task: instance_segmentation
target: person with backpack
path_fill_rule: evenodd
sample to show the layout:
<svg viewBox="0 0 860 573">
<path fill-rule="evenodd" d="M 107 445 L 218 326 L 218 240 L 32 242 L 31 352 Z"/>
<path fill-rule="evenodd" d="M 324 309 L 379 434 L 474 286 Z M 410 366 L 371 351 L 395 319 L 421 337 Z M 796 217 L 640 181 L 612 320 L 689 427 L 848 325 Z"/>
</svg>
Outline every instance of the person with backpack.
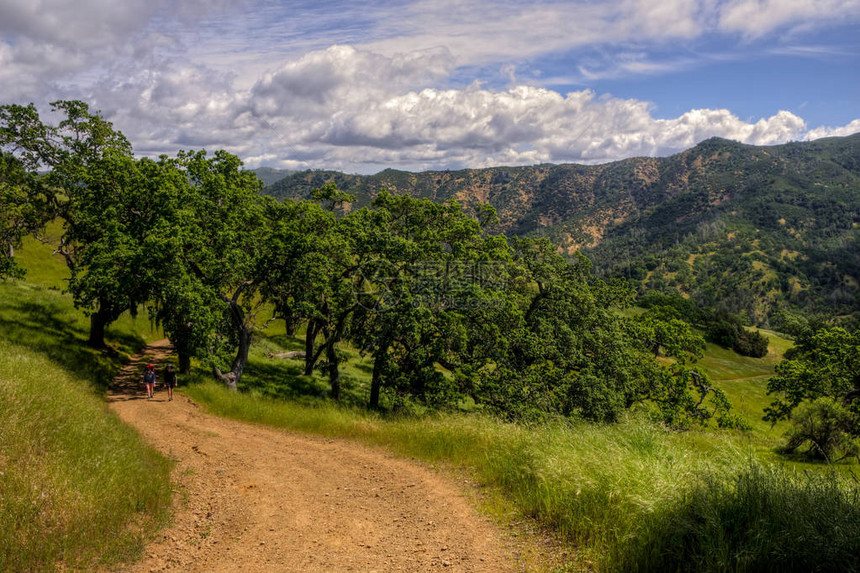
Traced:
<svg viewBox="0 0 860 573">
<path fill-rule="evenodd" d="M 177 375 L 174 369 L 172 364 L 168 363 L 163 373 L 163 386 L 167 389 L 168 393 L 168 401 L 172 401 L 173 397 L 173 390 L 177 384 Z"/>
<path fill-rule="evenodd" d="M 156 381 L 155 364 L 147 364 L 143 376 L 143 381 L 146 387 L 148 398 L 153 398 L 153 394 Z"/>
</svg>

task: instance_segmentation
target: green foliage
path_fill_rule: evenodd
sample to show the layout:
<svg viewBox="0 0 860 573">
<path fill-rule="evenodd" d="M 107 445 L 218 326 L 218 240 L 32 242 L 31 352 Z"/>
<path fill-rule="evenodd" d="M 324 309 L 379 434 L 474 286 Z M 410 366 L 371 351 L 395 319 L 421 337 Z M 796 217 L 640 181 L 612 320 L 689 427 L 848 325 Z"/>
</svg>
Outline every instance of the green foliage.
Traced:
<svg viewBox="0 0 860 573">
<path fill-rule="evenodd" d="M 730 414 L 731 404 L 723 391 L 717 387 L 698 369 L 689 369 L 680 364 L 674 364 L 669 367 L 655 370 L 654 379 L 649 385 L 646 396 L 648 401 L 658 406 L 652 415 L 662 422 L 673 428 L 688 428 L 696 424 L 704 425 L 714 417 L 719 427 L 749 429 L 748 425 L 735 415 Z"/>
<path fill-rule="evenodd" d="M 196 354 L 206 358 L 223 381 L 234 388 L 243 373 L 254 328 L 254 317 L 260 303 L 258 293 L 260 276 L 267 272 L 262 260 L 267 230 L 264 218 L 264 200 L 257 194 L 262 184 L 252 172 L 244 171 L 238 158 L 224 151 L 217 151 L 210 158 L 205 151 L 180 152 L 175 160 L 162 157 L 157 164 L 149 164 L 151 171 L 150 180 L 158 185 L 157 220 L 147 238 L 147 249 L 157 260 L 153 261 L 152 297 L 155 301 L 154 315 L 179 351 L 181 370 L 186 371 L 190 354 Z M 231 353 L 233 357 L 226 367 L 218 358 Z"/>
<path fill-rule="evenodd" d="M 655 400 L 663 371 L 645 351 L 658 353 L 660 348 L 681 361 L 699 356 L 703 342 L 685 322 L 653 312 L 633 325 L 616 313 L 633 299 L 625 285 L 594 280 L 584 256 L 572 263 L 560 255 L 549 241 L 489 235 L 455 203 L 441 204 L 382 191 L 370 206 L 338 216 L 310 202 L 265 202 L 261 234 L 260 279 L 253 285 L 287 322 L 307 321 L 304 376 L 311 376 L 315 366 L 328 372 L 332 398 L 340 398 L 340 343 L 348 341 L 372 358 L 373 368 L 368 406 L 378 409 L 382 401 L 394 406 L 451 407 L 468 398 L 479 407 L 520 419 L 562 416 L 611 421 L 634 403 L 646 401 L 672 409 L 670 416 L 703 423 L 729 408 L 724 398 L 706 414 L 701 401 L 680 396 L 697 390 L 692 378 L 674 370 L 668 375 L 683 380 L 673 385 L 673 400 Z M 317 200 L 330 201 L 342 196 L 333 183 L 312 192 Z M 485 222 L 492 222 L 492 210 L 486 213 Z"/>
<path fill-rule="evenodd" d="M 379 392 L 388 393 L 400 405 L 416 399 L 420 404 L 436 406 L 453 404 L 462 397 L 462 390 L 435 365 L 440 364 L 451 371 L 458 371 L 464 363 L 471 362 L 465 355 L 470 345 L 469 325 L 485 307 L 493 304 L 499 293 L 493 289 L 488 271 L 501 269 L 510 256 L 506 242 L 498 237 L 484 237 L 478 222 L 466 215 L 456 203 L 441 204 L 382 192 L 374 202 L 365 222 L 367 230 L 357 244 L 359 251 L 371 254 L 371 262 L 360 267 L 356 285 L 358 301 L 352 327 L 352 340 L 374 358 L 371 406 L 377 407 Z"/>
<path fill-rule="evenodd" d="M 14 250 L 20 247 L 22 238 L 43 228 L 51 215 L 48 206 L 50 193 L 33 174 L 26 171 L 24 164 L 13 156 L 0 150 L 0 279 L 23 276 L 23 270 L 15 261 Z"/>
<path fill-rule="evenodd" d="M 806 456 L 831 462 L 838 461 L 850 456 L 857 457 L 860 450 L 856 439 L 858 433 L 856 413 L 850 411 L 837 401 L 825 397 L 801 405 L 791 418 L 791 426 L 786 433 L 786 444 L 780 449 L 784 453 L 793 453 L 801 450 Z"/>
<path fill-rule="evenodd" d="M 724 347 L 732 349 L 740 355 L 759 358 L 765 356 L 768 350 L 768 338 L 759 332 L 744 328 L 737 316 L 723 313 L 718 313 L 707 325 L 706 337 L 711 341 Z"/>
<path fill-rule="evenodd" d="M 776 368 L 777 375 L 768 382 L 768 393 L 777 393 L 777 397 L 766 411 L 766 419 L 773 421 L 789 418 L 793 410 L 804 401 L 811 401 L 823 397 L 827 397 L 837 400 L 853 401 L 855 397 L 860 391 L 860 331 L 851 332 L 838 328 L 822 329 L 809 338 L 800 341 Z"/>
<path fill-rule="evenodd" d="M 778 396 L 765 410 L 765 419 L 774 422 L 785 419 L 792 421 L 783 450 L 788 453 L 798 451 L 807 444 L 805 455 L 831 460 L 857 455 L 857 447 L 854 439 L 860 436 L 860 410 L 855 400 L 860 393 L 860 331 L 849 332 L 839 327 L 819 330 L 813 335 L 803 338 L 776 367 L 777 375 L 768 381 L 768 393 L 774 393 Z M 796 413 L 795 409 L 802 404 L 807 404 Z"/>
<path fill-rule="evenodd" d="M 622 321 L 612 309 L 625 304 L 627 292 L 598 281 L 590 282 L 590 264 L 583 256 L 570 265 L 548 240 L 513 239 L 514 265 L 506 286 L 508 301 L 495 310 L 498 334 L 481 343 L 488 344 L 486 364 L 471 364 L 477 371 L 473 381 L 472 397 L 498 411 L 519 417 L 542 415 L 582 416 L 588 419 L 610 421 L 637 398 L 639 375 L 635 344 L 626 334 Z"/>
<path fill-rule="evenodd" d="M 45 221 L 57 216 L 63 220 L 64 228 L 57 249 L 64 257 L 72 273 L 68 286 L 77 306 L 92 316 L 90 345 L 104 346 L 104 327 L 118 318 L 123 311 L 136 308 L 149 297 L 146 289 L 149 283 L 141 277 L 142 259 L 138 237 L 141 230 L 142 218 L 136 208 L 144 191 L 129 142 L 98 114 L 90 113 L 87 104 L 79 101 L 58 101 L 51 104 L 52 110 L 64 116 L 56 125 L 44 124 L 34 106 L 0 105 L 0 147 L 10 150 L 30 172 L 31 185 L 36 182 L 45 189 L 58 190 L 48 195 L 46 204 L 40 210 Z M 49 168 L 48 175 L 36 180 L 35 170 Z"/>
<path fill-rule="evenodd" d="M 705 346 L 705 341 L 701 336 L 693 331 L 689 323 L 681 319 L 681 314 L 673 306 L 652 306 L 644 313 L 638 316 L 634 323 L 636 330 L 635 334 L 653 353 L 656 358 L 662 349 L 666 356 L 675 358 L 682 362 L 689 360 L 694 361 L 702 357 L 702 352 Z"/>
</svg>

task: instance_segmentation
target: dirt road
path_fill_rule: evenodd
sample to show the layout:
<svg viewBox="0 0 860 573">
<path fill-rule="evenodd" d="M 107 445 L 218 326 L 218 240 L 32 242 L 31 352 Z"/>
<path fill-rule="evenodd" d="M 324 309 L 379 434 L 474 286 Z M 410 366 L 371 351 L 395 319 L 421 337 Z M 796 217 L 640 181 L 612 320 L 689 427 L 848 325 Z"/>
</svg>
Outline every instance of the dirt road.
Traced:
<svg viewBox="0 0 860 573">
<path fill-rule="evenodd" d="M 459 488 L 433 471 L 350 442 L 312 438 L 210 416 L 183 395 L 168 403 L 165 389 L 159 389 L 154 399 L 148 401 L 139 377 L 147 360 L 163 365 L 170 349 L 165 342 L 153 345 L 120 374 L 109 397 L 113 409 L 165 455 L 175 460 L 175 516 L 171 527 L 154 535 L 143 560 L 127 569 L 132 572 L 175 571 L 223 572 L 444 571 L 495 572 L 524 570 L 515 557 L 519 547 L 474 510 Z"/>
</svg>

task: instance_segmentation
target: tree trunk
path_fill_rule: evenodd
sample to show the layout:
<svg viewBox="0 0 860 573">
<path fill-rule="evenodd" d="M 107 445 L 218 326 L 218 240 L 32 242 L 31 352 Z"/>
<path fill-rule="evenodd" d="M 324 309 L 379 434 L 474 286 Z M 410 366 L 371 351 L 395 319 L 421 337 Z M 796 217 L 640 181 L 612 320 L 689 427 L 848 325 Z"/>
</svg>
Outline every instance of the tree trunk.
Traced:
<svg viewBox="0 0 860 573">
<path fill-rule="evenodd" d="M 244 324 L 238 329 L 239 341 L 239 347 L 231 368 L 231 372 L 235 374 L 237 384 L 242 375 L 247 364 L 249 351 L 252 338 L 252 332 Z"/>
<path fill-rule="evenodd" d="M 326 356 L 328 364 L 329 378 L 331 389 L 331 397 L 335 400 L 340 400 L 340 386 L 339 365 L 337 353 L 333 337 L 326 345 Z"/>
<path fill-rule="evenodd" d="M 380 341 L 377 349 L 373 354 L 374 359 L 368 408 L 372 410 L 379 410 L 379 401 L 382 383 L 382 374 L 388 362 L 388 350 L 390 343 L 388 337 L 384 336 Z"/>
<path fill-rule="evenodd" d="M 372 410 L 379 410 L 379 401 L 382 382 L 381 375 L 381 366 L 379 363 L 379 358 L 374 364 L 372 375 L 368 408 Z"/>
<path fill-rule="evenodd" d="M 225 384 L 231 391 L 236 392 L 237 390 L 237 381 L 236 377 L 232 371 L 226 373 L 222 373 L 221 370 L 214 366 L 213 367 L 213 374 L 217 380 Z"/>
<path fill-rule="evenodd" d="M 179 373 L 182 374 L 189 374 L 191 369 L 191 358 L 190 354 L 186 351 L 178 351 Z"/>
<path fill-rule="evenodd" d="M 285 330 L 287 336 L 294 336 L 296 328 L 297 320 L 289 304 L 276 304 L 275 309 L 275 315 L 281 317 L 285 322 Z"/>
<path fill-rule="evenodd" d="M 231 320 L 238 336 L 239 344 L 236 356 L 232 363 L 230 372 L 222 373 L 217 367 L 213 367 L 213 372 L 216 378 L 227 386 L 231 391 L 237 391 L 237 387 L 248 361 L 248 354 L 252 339 L 252 328 L 245 324 L 245 318 L 244 313 L 241 307 L 237 302 L 238 295 L 234 295 L 233 299 L 227 301 L 230 312 Z"/>
<path fill-rule="evenodd" d="M 189 324 L 180 322 L 177 327 L 176 331 L 171 339 L 172 344 L 176 350 L 178 357 L 180 374 L 189 374 L 191 367 L 191 328 Z"/>
<path fill-rule="evenodd" d="M 106 326 L 111 322 L 109 313 L 100 309 L 100 310 L 94 313 L 90 317 L 90 330 L 88 342 L 88 345 L 94 348 L 103 349 L 107 347 L 104 339 L 105 335 Z"/>
<path fill-rule="evenodd" d="M 311 319 L 308 324 L 306 333 L 305 350 L 305 368 L 303 373 L 306 377 L 312 375 L 315 364 L 315 340 L 318 332 L 317 321 L 313 319 Z"/>
</svg>

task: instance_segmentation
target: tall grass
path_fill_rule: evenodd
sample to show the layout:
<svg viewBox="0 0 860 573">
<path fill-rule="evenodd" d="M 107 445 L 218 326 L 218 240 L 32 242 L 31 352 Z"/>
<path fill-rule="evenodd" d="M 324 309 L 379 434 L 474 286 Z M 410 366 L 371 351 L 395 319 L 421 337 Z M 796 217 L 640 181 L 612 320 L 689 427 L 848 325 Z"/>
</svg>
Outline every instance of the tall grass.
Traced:
<svg viewBox="0 0 860 573">
<path fill-rule="evenodd" d="M 0 340 L 0 522 L 0 571 L 50 571 L 58 567 L 89 570 L 96 564 L 113 563 L 132 558 L 141 549 L 145 535 L 163 520 L 171 500 L 168 462 L 143 444 L 138 436 L 109 412 L 104 402 L 93 393 L 84 372 L 76 375 L 64 369 L 45 355 L 27 347 Z"/>
<path fill-rule="evenodd" d="M 213 383 L 190 385 L 188 393 L 216 414 L 320 435 L 356 439 L 430 462 L 446 462 L 470 470 L 480 483 L 497 488 L 524 513 L 558 532 L 604 571 L 677 571 L 848 570 L 860 568 L 860 503 L 858 488 L 834 476 L 796 474 L 757 463 L 735 433 L 674 433 L 634 416 L 616 425 L 558 424 L 526 428 L 479 416 L 445 414 L 421 418 L 388 419 L 361 411 L 328 405 L 309 407 L 247 394 L 234 394 Z M 833 545 L 825 551 L 820 545 L 831 538 Z"/>
<path fill-rule="evenodd" d="M 853 571 L 860 569 L 860 489 L 857 484 L 844 482 L 834 472 L 797 474 L 753 463 L 734 475 L 721 477 L 706 475 L 693 487 L 686 490 L 673 506 L 649 516 L 642 535 L 624 547 L 614 546 L 612 557 L 613 570 L 626 571 Z"/>
<path fill-rule="evenodd" d="M 36 267 L 45 286 L 19 282 L 0 282 L 0 571 L 49 571 L 57 569 L 91 570 L 95 564 L 113 564 L 131 559 L 141 550 L 145 535 L 167 518 L 171 495 L 168 461 L 144 445 L 135 433 L 108 410 L 101 396 L 126 359 L 156 335 L 145 319 L 124 317 L 108 331 L 108 341 L 118 352 L 109 354 L 86 347 L 88 321 L 56 287 L 63 270 L 55 261 Z"/>
</svg>

